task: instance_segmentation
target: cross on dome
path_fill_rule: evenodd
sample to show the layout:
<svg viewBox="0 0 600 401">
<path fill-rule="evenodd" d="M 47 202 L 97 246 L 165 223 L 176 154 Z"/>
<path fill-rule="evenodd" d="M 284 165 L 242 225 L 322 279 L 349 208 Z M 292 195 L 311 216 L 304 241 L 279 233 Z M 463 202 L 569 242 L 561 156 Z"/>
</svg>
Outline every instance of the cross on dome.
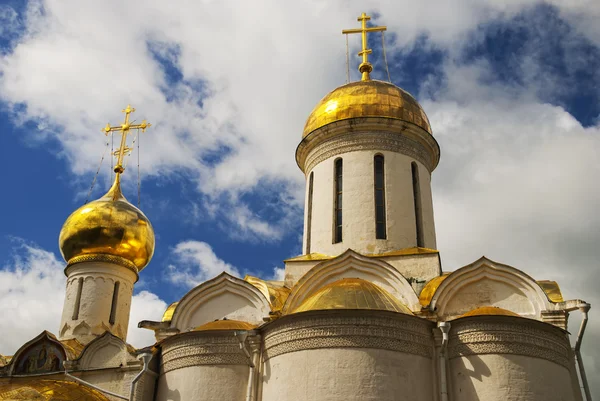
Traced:
<svg viewBox="0 0 600 401">
<path fill-rule="evenodd" d="M 388 28 L 385 26 L 367 27 L 367 21 L 371 19 L 367 14 L 363 12 L 357 20 L 362 23 L 361 29 L 351 29 L 343 30 L 341 34 L 349 34 L 360 33 L 362 37 L 362 49 L 357 55 L 362 56 L 363 60 L 359 66 L 359 70 L 362 74 L 361 81 L 366 81 L 370 80 L 370 75 L 369 75 L 373 68 L 371 63 L 368 60 L 368 54 L 372 54 L 372 49 L 368 49 L 367 38 L 367 32 L 385 31 Z"/>
<path fill-rule="evenodd" d="M 129 120 L 130 114 L 136 111 L 129 105 L 121 111 L 125 113 L 125 122 L 119 126 L 111 127 L 109 123 L 101 130 L 107 135 L 112 132 L 121 132 L 121 141 L 119 149 L 113 153 L 118 157 L 116 166 L 114 168 L 114 172 L 118 175 L 124 173 L 123 161 L 124 155 L 130 152 L 131 148 L 127 147 L 126 142 L 127 136 L 130 130 L 135 129 L 141 129 L 144 133 L 146 128 L 152 125 L 145 120 L 143 120 L 141 124 L 131 124 Z"/>
</svg>

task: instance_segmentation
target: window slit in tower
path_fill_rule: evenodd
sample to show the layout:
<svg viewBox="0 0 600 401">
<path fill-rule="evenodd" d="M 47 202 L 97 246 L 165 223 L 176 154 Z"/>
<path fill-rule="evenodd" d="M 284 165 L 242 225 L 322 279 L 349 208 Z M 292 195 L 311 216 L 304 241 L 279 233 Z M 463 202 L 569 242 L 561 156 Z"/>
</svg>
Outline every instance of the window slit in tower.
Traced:
<svg viewBox="0 0 600 401">
<path fill-rule="evenodd" d="M 411 164 L 412 175 L 413 189 L 414 208 L 415 212 L 416 232 L 417 247 L 424 247 L 423 232 L 422 211 L 421 198 L 419 176 L 417 163 L 413 162 Z"/>
<path fill-rule="evenodd" d="M 335 184 L 334 217 L 334 243 L 342 242 L 342 192 L 343 184 L 342 179 L 343 173 L 343 169 L 342 158 L 335 160 L 335 174 L 334 178 Z"/>
<path fill-rule="evenodd" d="M 309 179 L 308 199 L 307 208 L 307 215 L 306 238 L 306 249 L 305 254 L 311 254 L 311 233 L 312 211 L 313 188 L 314 178 L 314 172 L 311 172 Z"/>
<path fill-rule="evenodd" d="M 377 239 L 386 239 L 386 216 L 385 203 L 384 162 L 384 158 L 381 154 L 374 157 L 374 186 L 375 208 L 376 238 Z"/>
<path fill-rule="evenodd" d="M 80 307 L 83 283 L 83 278 L 79 278 L 78 280 L 78 284 L 76 297 L 74 307 L 72 318 L 72 320 L 77 320 L 78 318 Z"/>
<path fill-rule="evenodd" d="M 117 308 L 118 296 L 120 284 L 117 280 L 114 285 L 113 295 L 112 300 L 112 304 L 110 314 L 109 322 L 111 325 L 115 323 Z"/>
</svg>

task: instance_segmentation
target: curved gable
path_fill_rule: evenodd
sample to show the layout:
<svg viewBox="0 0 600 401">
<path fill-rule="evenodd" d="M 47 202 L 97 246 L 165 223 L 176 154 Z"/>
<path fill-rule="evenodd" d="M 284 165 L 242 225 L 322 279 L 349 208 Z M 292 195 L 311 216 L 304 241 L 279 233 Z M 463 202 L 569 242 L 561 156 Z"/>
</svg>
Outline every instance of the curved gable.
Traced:
<svg viewBox="0 0 600 401">
<path fill-rule="evenodd" d="M 300 306 L 302 302 L 321 288 L 336 281 L 347 278 L 358 278 L 372 283 L 387 291 L 413 311 L 420 310 L 419 301 L 411 285 L 395 268 L 382 260 L 369 258 L 350 250 L 348 250 L 341 255 L 333 259 L 319 263 L 306 273 L 293 288 L 283 309 L 284 313 L 290 313 Z"/>
<path fill-rule="evenodd" d="M 549 301 L 538 283 L 529 276 L 521 271 L 510 266 L 497 263 L 483 257 L 478 260 L 453 272 L 446 277 L 436 290 L 429 305 L 430 310 L 437 312 L 438 316 L 455 317 L 482 306 L 493 306 L 505 309 L 526 317 L 540 319 L 542 311 L 550 308 Z"/>
<path fill-rule="evenodd" d="M 79 369 L 93 369 L 126 366 L 128 362 L 136 361 L 135 357 L 131 355 L 129 346 L 123 340 L 107 331 L 102 336 L 98 337 L 86 345 L 77 361 Z"/>
<path fill-rule="evenodd" d="M 53 372 L 62 370 L 63 363 L 67 358 L 66 350 L 56 337 L 47 331 L 43 332 L 23 345 L 15 354 L 11 361 L 11 366 L 9 370 L 9 375 L 22 375 Z"/>
<path fill-rule="evenodd" d="M 180 331 L 186 331 L 208 322 L 224 318 L 244 321 L 258 325 L 263 322 L 263 317 L 268 316 L 270 311 L 269 302 L 261 292 L 254 286 L 225 272 L 213 279 L 203 283 L 189 291 L 181 300 L 175 309 L 171 322 L 171 328 L 176 328 Z"/>
</svg>

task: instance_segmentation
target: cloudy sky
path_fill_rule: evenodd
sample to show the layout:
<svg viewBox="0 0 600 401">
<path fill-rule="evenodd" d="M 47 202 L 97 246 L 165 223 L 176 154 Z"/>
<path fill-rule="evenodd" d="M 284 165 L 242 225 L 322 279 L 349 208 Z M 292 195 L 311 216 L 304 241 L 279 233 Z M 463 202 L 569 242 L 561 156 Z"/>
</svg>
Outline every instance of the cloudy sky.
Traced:
<svg viewBox="0 0 600 401">
<path fill-rule="evenodd" d="M 0 0 L 0 157 L 3 162 L 0 207 L 0 315 L 12 317 L 0 319 L 0 354 L 12 354 L 25 341 L 45 329 L 57 332 L 64 288 L 63 262 L 57 246 L 58 233 L 66 217 L 84 202 L 107 143 L 99 129 L 122 121 L 121 109 L 130 103 L 137 109 L 134 120 L 148 119 L 154 125 L 140 139 L 142 188 L 141 207 L 154 225 L 157 236 L 156 254 L 136 287 L 129 341 L 138 347 L 152 341 L 151 333 L 134 328 L 140 319 L 159 319 L 166 305 L 180 298 L 189 288 L 225 270 L 240 276 L 250 272 L 267 278 L 280 276 L 283 259 L 300 254 L 304 179 L 293 158 L 307 115 L 322 96 L 346 81 L 344 28 L 358 27 L 357 16 L 364 11 L 374 16 L 373 23 L 389 26 L 385 37 L 391 80 L 416 96 L 428 114 L 443 157 L 432 178 L 438 243 L 445 271 L 454 270 L 482 256 L 522 269 L 537 279 L 558 280 L 566 298 L 580 298 L 600 307 L 600 212 L 600 162 L 600 2 L 594 0 L 542 1 L 527 0 L 395 1 L 261 1 L 186 1 L 177 6 L 156 0 L 84 2 L 72 0 Z M 600 316 L 592 309 L 583 353 L 595 394 L 600 395 L 600 349 Z M 132 154 L 124 179 L 126 197 L 137 202 L 137 153 Z M 106 158 L 91 197 L 99 197 L 109 186 L 110 161 Z M 381 36 L 372 36 L 376 78 L 387 79 L 381 56 Z M 357 79 L 358 56 L 351 56 L 352 80 Z M 571 332 L 576 332 L 581 317 L 571 315 Z M 358 50 L 359 37 L 350 37 L 351 54 Z"/>
</svg>

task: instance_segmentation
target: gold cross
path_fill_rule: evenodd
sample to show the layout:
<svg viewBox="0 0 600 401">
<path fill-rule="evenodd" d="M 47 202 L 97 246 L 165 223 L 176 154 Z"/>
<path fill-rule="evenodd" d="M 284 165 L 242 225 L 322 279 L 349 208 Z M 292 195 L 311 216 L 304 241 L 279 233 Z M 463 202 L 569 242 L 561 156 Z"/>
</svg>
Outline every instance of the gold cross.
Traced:
<svg viewBox="0 0 600 401">
<path fill-rule="evenodd" d="M 362 81 L 367 81 L 371 79 L 369 75 L 373 68 L 371 64 L 368 60 L 368 54 L 372 54 L 372 49 L 369 49 L 367 43 L 367 32 L 384 31 L 388 28 L 385 26 L 371 27 L 367 28 L 367 22 L 371 18 L 363 12 L 357 20 L 363 23 L 361 29 L 353 29 L 343 30 L 341 34 L 347 34 L 362 33 L 362 50 L 357 54 L 363 57 L 363 61 L 359 66 L 359 70 L 362 74 Z"/>
<path fill-rule="evenodd" d="M 125 113 L 125 120 L 123 124 L 119 126 L 111 127 L 109 123 L 101 130 L 108 136 L 111 132 L 120 131 L 122 136 L 120 146 L 118 150 L 114 152 L 114 155 L 118 157 L 116 166 L 114 168 L 114 172 L 121 175 L 124 171 L 123 162 L 124 155 L 129 153 L 132 149 L 126 146 L 126 141 L 129 131 L 133 129 L 141 129 L 144 133 L 146 128 L 152 125 L 145 120 L 143 120 L 141 124 L 131 124 L 129 121 L 130 114 L 136 111 L 129 105 L 121 111 Z"/>
</svg>

